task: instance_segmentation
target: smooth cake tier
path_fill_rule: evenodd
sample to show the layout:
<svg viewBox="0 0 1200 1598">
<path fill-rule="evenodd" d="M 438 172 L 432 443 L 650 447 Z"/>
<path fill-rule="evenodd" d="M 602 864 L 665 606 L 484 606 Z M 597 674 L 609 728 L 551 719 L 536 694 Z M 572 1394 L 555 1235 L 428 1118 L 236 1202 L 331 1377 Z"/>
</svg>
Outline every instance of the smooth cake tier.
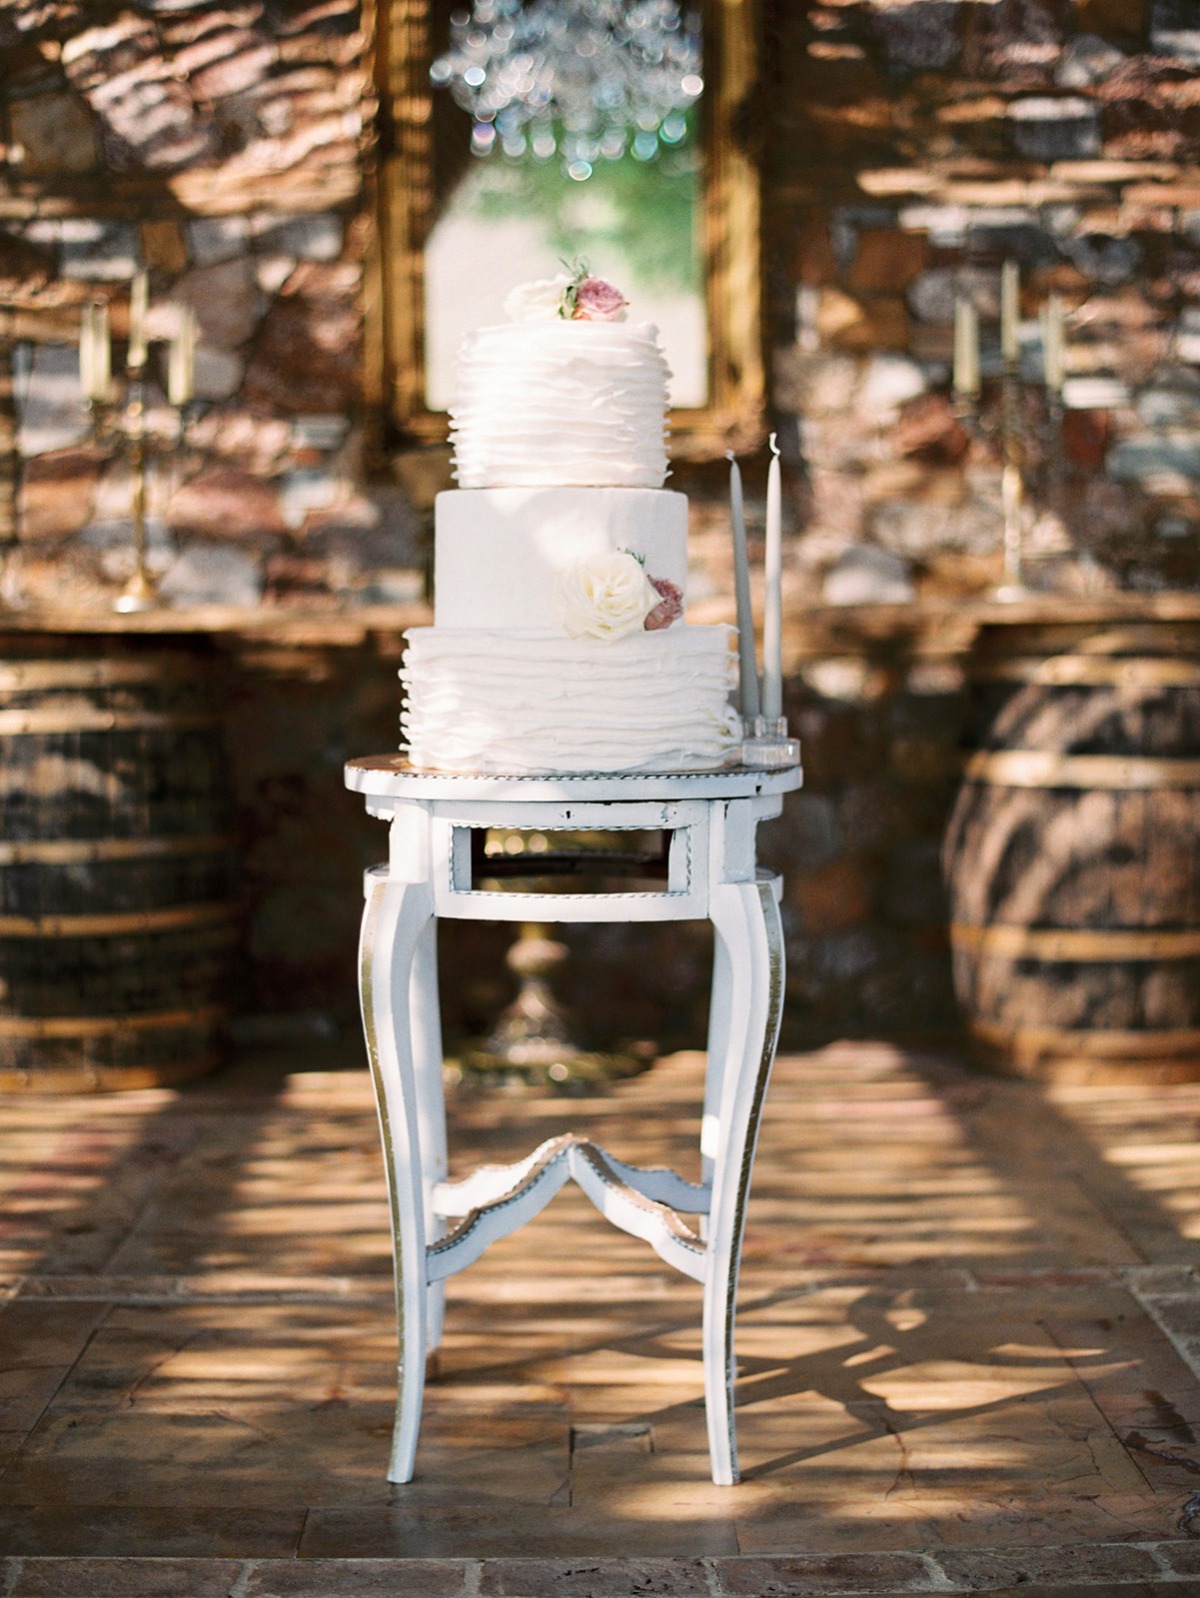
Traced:
<svg viewBox="0 0 1200 1598">
<path fill-rule="evenodd" d="M 668 467 L 665 447 L 668 368 L 652 324 L 551 320 L 489 326 L 464 335 L 459 348 L 454 397 L 450 409 L 456 480 L 461 488 L 540 486 L 587 486 L 662 487 Z"/>
<path fill-rule="evenodd" d="M 730 627 L 678 625 L 661 632 L 635 634 L 614 643 L 569 639 L 560 632 L 502 632 L 431 627 L 409 630 L 401 673 L 407 699 L 401 720 L 404 747 L 413 765 L 435 770 L 525 773 L 711 769 L 732 758 L 740 735 L 739 720 L 728 699 L 737 674 Z"/>
<path fill-rule="evenodd" d="M 442 492 L 436 500 L 434 596 L 436 626 L 454 628 L 522 628 L 562 630 L 553 601 L 554 580 L 564 568 L 596 554 L 624 550 L 644 558 L 646 572 L 686 590 L 688 499 L 682 494 L 660 489 L 596 488 L 501 488 Z"/>
</svg>

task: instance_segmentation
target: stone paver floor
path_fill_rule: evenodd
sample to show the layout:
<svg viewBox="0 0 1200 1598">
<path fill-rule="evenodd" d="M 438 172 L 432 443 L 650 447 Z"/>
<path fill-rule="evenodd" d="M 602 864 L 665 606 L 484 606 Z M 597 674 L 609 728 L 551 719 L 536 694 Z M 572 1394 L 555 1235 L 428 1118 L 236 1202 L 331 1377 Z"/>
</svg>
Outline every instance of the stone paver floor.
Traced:
<svg viewBox="0 0 1200 1598">
<path fill-rule="evenodd" d="M 846 1593 L 1200 1594 L 1200 1086 L 1057 1088 L 979 1077 L 957 1061 L 880 1044 L 844 1044 L 779 1060 L 765 1119 L 744 1257 L 739 1323 L 741 1486 L 718 1490 L 707 1480 L 696 1287 L 600 1219 L 574 1189 L 450 1285 L 446 1338 L 427 1398 L 416 1482 L 399 1488 L 385 1482 L 395 1360 L 385 1194 L 366 1072 L 292 1069 L 260 1057 L 178 1092 L 0 1102 L 0 1594 L 409 1595 L 413 1598 L 795 1595 Z M 576 1127 L 637 1164 L 670 1163 L 693 1176 L 701 1057 L 677 1054 L 603 1096 L 570 1100 L 509 1091 L 452 1098 L 452 1165 L 518 1158 L 544 1137 Z"/>
</svg>

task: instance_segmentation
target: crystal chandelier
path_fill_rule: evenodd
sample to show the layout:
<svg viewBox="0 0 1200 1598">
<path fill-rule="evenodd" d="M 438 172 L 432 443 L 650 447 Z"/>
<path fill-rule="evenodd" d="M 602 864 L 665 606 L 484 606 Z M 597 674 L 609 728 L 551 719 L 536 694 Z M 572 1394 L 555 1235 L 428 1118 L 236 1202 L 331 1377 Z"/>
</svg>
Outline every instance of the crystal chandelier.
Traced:
<svg viewBox="0 0 1200 1598">
<path fill-rule="evenodd" d="M 544 162 L 558 153 L 570 178 L 586 180 L 599 160 L 618 160 L 627 153 L 642 161 L 654 160 L 663 146 L 679 145 L 688 135 L 687 111 L 703 90 L 699 17 L 676 0 L 474 0 L 469 8 L 455 9 L 450 18 L 450 49 L 431 66 L 433 84 L 447 88 L 473 121 L 471 148 L 476 155 L 487 156 L 498 150 L 515 159 L 528 154 Z"/>
</svg>

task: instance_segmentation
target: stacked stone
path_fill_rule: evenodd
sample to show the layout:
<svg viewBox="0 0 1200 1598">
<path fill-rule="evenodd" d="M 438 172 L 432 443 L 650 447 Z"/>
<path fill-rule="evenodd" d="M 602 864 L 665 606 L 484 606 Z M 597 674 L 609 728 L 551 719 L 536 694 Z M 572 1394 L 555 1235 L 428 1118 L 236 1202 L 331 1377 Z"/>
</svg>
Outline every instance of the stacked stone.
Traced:
<svg viewBox="0 0 1200 1598">
<path fill-rule="evenodd" d="M 217 6 L 173 0 L 159 4 L 20 4 L 0 17 L 6 143 L 0 186 L 0 326 L 15 373 L 16 423 L 5 480 L 17 484 L 17 554 L 6 570 L 6 595 L 35 604 L 105 601 L 129 573 L 131 488 L 127 459 L 97 440 L 80 393 L 77 345 L 80 306 L 93 299 L 109 301 L 120 366 L 131 278 L 142 267 L 150 273 L 148 417 L 153 465 L 149 485 L 150 564 L 173 603 L 254 603 L 263 598 L 410 598 L 419 591 L 408 518 L 396 497 L 362 493 L 360 412 L 365 112 L 371 105 L 363 34 L 355 0 L 277 7 L 249 0 Z M 165 394 L 165 348 L 184 305 L 198 322 L 195 393 L 182 448 Z"/>
<path fill-rule="evenodd" d="M 946 907 L 938 857 L 946 819 L 956 791 L 961 760 L 957 747 L 965 710 L 962 665 L 946 647 L 952 639 L 920 640 L 899 633 L 885 645 L 863 638 L 858 649 L 847 640 L 798 662 L 789 686 L 789 720 L 802 739 L 806 783 L 771 829 L 763 829 L 764 851 L 786 869 L 783 915 L 788 954 L 788 1032 L 797 1046 L 830 1036 L 887 1035 L 926 1039 L 947 1033 L 955 1013 L 947 950 Z"/>
<path fill-rule="evenodd" d="M 1028 337 L 1022 354 L 1023 421 L 1029 435 L 1027 538 L 1030 583 L 1066 592 L 1192 587 L 1200 577 L 1200 379 L 1200 124 L 1197 120 L 1200 8 L 1186 0 L 996 0 L 838 0 L 808 8 L 775 7 L 771 122 L 766 147 L 770 255 L 778 262 L 776 404 L 797 415 L 811 496 L 796 554 L 812 594 L 836 603 L 984 589 L 999 577 L 1001 516 L 995 435 L 965 424 L 949 399 L 954 300 L 969 295 L 983 314 L 985 399 L 999 375 L 999 269 L 1006 258 L 1020 265 L 1023 317 L 1029 325 L 1052 292 L 1066 305 L 1070 343 L 1062 426 L 1049 425 L 1037 341 Z"/>
</svg>

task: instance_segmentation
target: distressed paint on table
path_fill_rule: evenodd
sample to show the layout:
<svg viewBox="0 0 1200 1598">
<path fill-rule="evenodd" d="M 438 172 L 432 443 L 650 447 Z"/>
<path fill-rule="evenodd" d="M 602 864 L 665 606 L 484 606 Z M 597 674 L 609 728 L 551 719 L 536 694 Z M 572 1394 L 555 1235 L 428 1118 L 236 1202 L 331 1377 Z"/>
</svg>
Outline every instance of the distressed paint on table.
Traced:
<svg viewBox="0 0 1200 1598">
<path fill-rule="evenodd" d="M 389 1479 L 405 1483 L 413 1477 L 428 1354 L 439 1346 L 444 1313 L 444 1281 L 536 1216 L 568 1180 L 574 1180 L 609 1222 L 649 1243 L 661 1259 L 702 1284 L 705 1403 L 713 1482 L 727 1486 L 739 1480 L 733 1404 L 736 1293 L 745 1215 L 762 1106 L 779 1033 L 785 975 L 778 878 L 756 868 L 756 825 L 780 813 L 783 795 L 801 785 L 799 768 L 774 773 L 741 768 L 709 772 L 604 776 L 464 777 L 416 771 L 395 756 L 350 762 L 346 785 L 365 795 L 370 813 L 390 822 L 389 861 L 367 873 L 360 957 L 362 1010 L 388 1175 L 395 1262 L 399 1356 L 397 1405 Z M 437 917 L 575 922 L 710 919 L 715 948 L 701 1142 L 701 1183 L 686 1183 L 671 1171 L 638 1169 L 574 1133 L 546 1141 L 526 1159 L 448 1183 L 435 941 Z M 491 829 L 535 830 L 545 833 L 652 831 L 667 837 L 665 888 L 614 893 L 499 892 L 475 882 L 471 836 Z M 695 1232 L 675 1212 L 702 1217 Z"/>
</svg>

